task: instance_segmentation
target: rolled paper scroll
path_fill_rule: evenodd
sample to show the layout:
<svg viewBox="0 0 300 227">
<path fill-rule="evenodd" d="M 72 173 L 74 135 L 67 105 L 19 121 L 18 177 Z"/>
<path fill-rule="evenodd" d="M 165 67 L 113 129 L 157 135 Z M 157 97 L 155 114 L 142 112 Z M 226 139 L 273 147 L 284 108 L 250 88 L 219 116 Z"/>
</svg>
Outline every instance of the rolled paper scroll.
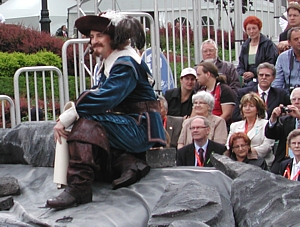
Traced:
<svg viewBox="0 0 300 227">
<path fill-rule="evenodd" d="M 55 154 L 54 171 L 53 182 L 57 184 L 58 188 L 60 188 L 64 185 L 67 185 L 67 171 L 69 163 L 69 157 L 68 144 L 65 138 L 61 137 L 62 144 L 61 142 L 61 144 L 57 141 L 56 145 Z"/>
</svg>

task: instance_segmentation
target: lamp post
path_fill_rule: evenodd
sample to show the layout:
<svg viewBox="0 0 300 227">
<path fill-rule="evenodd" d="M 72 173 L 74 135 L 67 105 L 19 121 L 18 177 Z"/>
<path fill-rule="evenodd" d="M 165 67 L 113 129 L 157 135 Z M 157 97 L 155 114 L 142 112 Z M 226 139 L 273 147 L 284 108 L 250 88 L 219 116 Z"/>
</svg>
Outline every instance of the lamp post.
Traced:
<svg viewBox="0 0 300 227">
<path fill-rule="evenodd" d="M 41 31 L 43 31 L 49 33 L 50 33 L 50 25 L 51 21 L 49 17 L 49 11 L 47 5 L 47 0 L 42 0 L 42 5 L 41 16 L 41 20 L 39 21 L 41 24 Z"/>
</svg>

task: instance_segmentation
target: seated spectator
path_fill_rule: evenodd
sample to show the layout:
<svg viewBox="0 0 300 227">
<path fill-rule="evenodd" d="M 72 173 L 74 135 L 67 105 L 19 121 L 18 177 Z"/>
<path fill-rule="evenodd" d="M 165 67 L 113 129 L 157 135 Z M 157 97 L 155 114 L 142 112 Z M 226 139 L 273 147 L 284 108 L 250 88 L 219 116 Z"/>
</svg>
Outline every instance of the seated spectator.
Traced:
<svg viewBox="0 0 300 227">
<path fill-rule="evenodd" d="M 242 115 L 243 120 L 230 124 L 230 130 L 227 142 L 227 146 L 229 149 L 229 140 L 232 134 L 236 132 L 243 132 L 250 138 L 251 142 L 251 152 L 265 159 L 268 166 L 272 166 L 271 165 L 274 159 L 274 156 L 272 152 L 272 148 L 275 141 L 271 139 L 267 139 L 264 134 L 264 128 L 268 121 L 265 118 L 265 114 L 266 108 L 265 104 L 258 94 L 253 92 L 251 92 L 243 96 L 241 100 L 240 108 Z"/>
<path fill-rule="evenodd" d="M 300 154 L 300 130 L 298 129 L 294 129 L 294 130 L 290 132 L 287 138 L 287 142 L 289 147 L 294 155 L 294 158 L 290 158 L 280 163 L 280 174 L 285 177 L 291 180 L 298 181 L 300 181 Z"/>
<path fill-rule="evenodd" d="M 254 165 L 266 170 L 268 169 L 267 165 L 264 159 L 251 151 L 251 141 L 247 135 L 245 133 L 241 132 L 235 132 L 230 136 L 229 143 L 229 155 L 231 159 L 241 162 Z"/>
<path fill-rule="evenodd" d="M 183 118 L 184 117 L 180 117 L 172 116 L 167 115 L 168 109 L 168 104 L 166 100 L 163 96 L 158 96 L 159 101 L 160 99 L 161 112 L 161 116 L 163 123 L 164 128 L 166 131 L 170 139 L 170 147 L 175 148 L 177 148 L 177 142 L 182 128 Z"/>
<path fill-rule="evenodd" d="M 253 86 L 258 83 L 256 81 L 257 75 L 257 67 L 260 63 L 267 62 L 271 63 L 271 64 L 275 65 L 278 55 L 278 51 L 276 46 L 271 40 L 261 33 L 262 25 L 262 21 L 258 17 L 254 16 L 248 16 L 244 21 L 243 26 L 245 31 L 249 37 L 243 44 L 241 50 L 239 57 L 239 63 L 237 68 L 238 74 L 242 77 L 244 82 L 244 86 Z"/>
<path fill-rule="evenodd" d="M 190 116 L 192 109 L 192 96 L 194 93 L 194 88 L 196 80 L 196 73 L 195 69 L 191 68 L 186 68 L 181 71 L 180 81 L 181 87 L 168 90 L 165 93 L 165 97 L 168 103 L 168 115 L 177 116 L 181 116 L 183 117 Z"/>
<path fill-rule="evenodd" d="M 288 18 L 287 20 L 288 16 L 287 11 L 286 11 L 281 15 L 283 16 L 279 17 L 279 24 L 282 30 L 282 32 L 283 32 L 288 29 L 289 29 L 288 22 Z M 296 2 L 300 4 L 300 0 L 287 0 L 288 5 L 292 3 L 292 2 Z"/>
<path fill-rule="evenodd" d="M 235 94 L 229 86 L 225 83 L 226 79 L 225 76 L 219 76 L 217 67 L 213 63 L 209 62 L 203 62 L 198 65 L 197 70 L 197 81 L 201 87 L 200 86 L 200 90 L 204 90 L 212 94 L 215 100 L 214 110 L 212 110 L 212 114 L 219 116 L 225 120 L 226 122 L 230 122 L 232 114 L 235 104 Z"/>
<path fill-rule="evenodd" d="M 265 127 L 265 136 L 268 138 L 278 140 L 278 146 L 275 153 L 275 159 L 272 165 L 271 172 L 276 173 L 274 174 L 279 174 L 280 163 L 288 157 L 290 159 L 293 154 L 289 150 L 286 144 L 287 138 L 289 134 L 292 130 L 300 128 L 300 121 L 297 119 L 300 119 L 300 88 L 295 88 L 292 92 L 290 97 L 291 105 L 289 105 L 285 109 L 282 104 L 274 109 L 269 120 L 269 122 Z"/>
<path fill-rule="evenodd" d="M 282 88 L 275 88 L 270 86 L 274 80 L 276 76 L 276 71 L 275 66 L 269 63 L 265 62 L 260 64 L 257 69 L 258 81 L 258 85 L 250 87 L 246 87 L 239 90 L 237 96 L 236 105 L 232 117 L 232 121 L 238 121 L 242 119 L 239 107 L 241 98 L 246 94 L 252 91 L 258 94 L 263 100 L 267 106 L 267 110 L 266 119 L 269 119 L 274 108 L 282 104 L 286 106 L 290 104 L 290 99 L 288 93 Z"/>
<path fill-rule="evenodd" d="M 178 150 L 177 151 L 177 166 L 197 166 L 212 167 L 210 160 L 210 155 L 213 153 L 222 154 L 226 151 L 226 147 L 223 145 L 212 141 L 207 138 L 210 132 L 210 123 L 205 117 L 199 116 L 192 120 L 190 129 L 192 135 L 193 143 L 187 145 Z"/>
<path fill-rule="evenodd" d="M 210 123 L 210 132 L 208 136 L 208 139 L 221 144 L 225 144 L 227 139 L 227 129 L 225 120 L 223 118 L 216 116 L 211 113 L 214 108 L 214 97 L 210 93 L 203 91 L 199 91 L 198 93 L 194 94 L 192 98 L 193 106 L 193 112 L 197 115 L 193 117 L 185 119 L 183 123 L 181 132 L 178 141 L 178 149 L 184 146 L 193 142 L 190 128 L 191 126 L 191 121 L 196 118 L 196 116 L 200 116 L 206 117 Z"/>
<path fill-rule="evenodd" d="M 207 61 L 211 62 L 216 65 L 218 69 L 218 73 L 226 76 L 226 83 L 236 94 L 239 88 L 241 88 L 240 83 L 239 76 L 234 65 L 230 62 L 224 61 L 219 58 L 217 54 L 218 54 L 218 47 L 215 41 L 211 39 L 208 39 L 203 42 L 201 46 L 201 50 L 203 58 L 203 61 Z"/>
<path fill-rule="evenodd" d="M 288 42 L 291 47 L 291 48 L 284 52 L 280 54 L 278 58 L 275 66 L 276 68 L 276 77 L 272 84 L 272 87 L 283 88 L 289 93 L 294 89 L 292 88 L 299 87 L 300 85 L 300 78 L 299 74 L 300 62 L 299 63 L 300 57 L 300 49 L 299 45 L 300 33 L 300 28 L 298 27 L 294 27 L 289 30 L 288 35 Z M 300 12 L 299 14 L 299 19 L 300 17 Z"/>
<path fill-rule="evenodd" d="M 277 45 L 279 52 L 280 53 L 281 53 L 291 48 L 290 47 L 288 40 L 288 33 L 290 29 L 295 28 L 300 26 L 300 5 L 299 3 L 295 1 L 290 1 L 287 10 L 287 24 L 286 28 L 279 36 L 279 42 Z"/>
</svg>

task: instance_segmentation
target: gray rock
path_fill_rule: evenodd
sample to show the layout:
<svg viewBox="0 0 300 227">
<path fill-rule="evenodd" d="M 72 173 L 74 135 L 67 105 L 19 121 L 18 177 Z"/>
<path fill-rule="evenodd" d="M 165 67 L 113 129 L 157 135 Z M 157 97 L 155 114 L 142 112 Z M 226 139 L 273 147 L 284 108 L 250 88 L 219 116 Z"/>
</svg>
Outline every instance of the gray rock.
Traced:
<svg viewBox="0 0 300 227">
<path fill-rule="evenodd" d="M 148 165 L 149 165 L 153 168 L 172 167 L 176 165 L 176 149 L 174 148 L 162 148 L 160 149 L 150 150 L 146 152 L 146 158 Z"/>
<path fill-rule="evenodd" d="M 14 202 L 13 197 L 9 196 L 9 197 L 0 198 L 0 211 L 5 210 L 9 210 L 14 204 Z"/>
<path fill-rule="evenodd" d="M 250 170 L 244 173 L 234 180 L 232 184 L 231 195 L 231 200 L 235 216 L 236 223 L 240 226 L 246 227 L 249 226 L 255 227 L 264 226 L 299 226 L 300 220 L 299 211 L 300 213 L 300 183 L 297 181 L 292 181 L 269 172 L 261 170 Z"/>
<path fill-rule="evenodd" d="M 22 123 L 11 129 L 5 132 L 2 139 L 0 147 L 0 164 L 30 164 L 34 166 L 41 166 L 48 167 L 53 166 L 55 147 L 55 143 L 53 137 L 53 128 L 56 123 L 54 122 L 48 122 L 43 121 L 39 122 L 28 122 Z"/>
<path fill-rule="evenodd" d="M 0 197 L 11 195 L 19 195 L 20 193 L 20 187 L 16 178 L 12 177 L 0 177 Z"/>
<path fill-rule="evenodd" d="M 210 157 L 212 163 L 215 168 L 221 171 L 231 178 L 234 179 L 236 178 L 245 172 L 252 170 L 256 170 L 261 168 L 258 167 L 250 164 L 241 163 L 241 162 L 234 161 L 228 157 L 224 155 L 214 154 L 213 153 Z"/>
<path fill-rule="evenodd" d="M 184 221 L 180 220 L 177 220 L 173 222 L 168 226 L 171 227 L 209 227 L 209 225 L 206 225 L 206 224 L 202 222 L 198 222 L 191 220 Z"/>
<path fill-rule="evenodd" d="M 215 167 L 220 170 L 233 179 L 231 190 L 231 201 L 236 223 L 239 226 L 245 227 L 249 226 L 253 227 L 268 226 L 299 226 L 300 220 L 299 211 L 300 213 L 300 182 L 296 181 L 292 181 L 275 174 L 262 170 L 258 167 L 248 164 L 232 161 L 230 158 L 216 154 L 212 154 L 211 160 Z"/>
<path fill-rule="evenodd" d="M 148 227 L 168 226 L 176 220 L 180 221 L 185 224 L 191 220 L 200 225 L 198 226 L 203 226 L 204 223 L 210 226 L 234 226 L 234 220 L 231 212 L 231 217 L 227 218 L 222 217 L 225 213 L 223 210 L 223 206 L 221 197 L 216 188 L 202 184 L 197 181 L 191 181 L 187 183 L 178 185 L 169 185 L 154 208 L 151 215 L 151 218 L 148 223 Z M 224 222 L 226 219 L 228 222 Z"/>
</svg>

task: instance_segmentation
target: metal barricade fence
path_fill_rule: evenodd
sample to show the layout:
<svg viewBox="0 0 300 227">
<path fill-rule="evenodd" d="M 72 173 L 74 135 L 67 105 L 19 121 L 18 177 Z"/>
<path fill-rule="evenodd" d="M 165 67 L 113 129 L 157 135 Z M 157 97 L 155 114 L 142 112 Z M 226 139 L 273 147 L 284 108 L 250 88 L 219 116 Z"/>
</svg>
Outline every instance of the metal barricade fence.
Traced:
<svg viewBox="0 0 300 227">
<path fill-rule="evenodd" d="M 161 51 L 165 56 L 172 72 L 175 87 L 182 69 L 186 67 L 192 67 L 200 62 L 202 58 L 200 47 L 203 41 L 208 38 L 215 40 L 218 44 L 219 48 L 219 57 L 224 60 L 237 64 L 243 38 L 243 22 L 246 17 L 250 15 L 255 15 L 263 21 L 262 33 L 276 42 L 280 32 L 277 18 L 284 12 L 285 8 L 283 4 L 279 1 L 265 0 L 261 1 L 257 0 L 222 0 L 218 1 L 212 0 L 158 0 L 150 1 L 146 0 L 132 1 L 121 1 L 109 0 L 94 0 L 94 4 L 90 1 L 85 1 L 77 0 L 78 4 L 76 13 L 75 8 L 69 12 L 70 20 L 70 27 L 74 25 L 75 19 L 87 13 L 97 14 L 101 11 L 111 9 L 119 11 L 141 11 L 149 13 L 153 16 L 155 25 L 154 32 L 150 31 L 151 36 L 155 36 L 155 40 L 157 45 L 156 55 Z M 159 58 L 155 58 L 156 67 L 158 69 L 160 65 Z M 161 82 L 161 75 L 159 69 L 157 81 Z M 169 89 L 171 83 L 169 80 L 167 83 Z M 169 67 L 166 73 L 169 74 Z M 154 75 L 158 72 L 154 70 Z"/>
<path fill-rule="evenodd" d="M 7 106 L 6 103 L 8 103 L 9 107 L 10 126 L 11 128 L 15 127 L 16 123 L 15 114 L 15 106 L 13 101 L 9 96 L 5 95 L 0 95 L 1 106 L 1 110 L 2 118 L 1 116 L 2 124 L 2 128 L 6 129 L 5 128 L 7 127 L 6 122 L 6 107 Z"/>
<path fill-rule="evenodd" d="M 14 75 L 14 94 L 15 98 L 16 118 L 16 124 L 21 123 L 21 111 L 24 115 L 22 116 L 29 119 L 22 119 L 25 120 L 30 121 L 34 120 L 38 121 L 43 120 L 47 121 L 56 120 L 57 115 L 63 111 L 64 103 L 65 98 L 64 97 L 63 88 L 64 90 L 63 77 L 61 71 L 57 67 L 51 66 L 38 66 L 34 67 L 24 67 L 17 70 Z M 23 78 L 21 85 L 26 94 L 22 94 L 22 100 L 20 97 L 20 79 Z"/>
</svg>

